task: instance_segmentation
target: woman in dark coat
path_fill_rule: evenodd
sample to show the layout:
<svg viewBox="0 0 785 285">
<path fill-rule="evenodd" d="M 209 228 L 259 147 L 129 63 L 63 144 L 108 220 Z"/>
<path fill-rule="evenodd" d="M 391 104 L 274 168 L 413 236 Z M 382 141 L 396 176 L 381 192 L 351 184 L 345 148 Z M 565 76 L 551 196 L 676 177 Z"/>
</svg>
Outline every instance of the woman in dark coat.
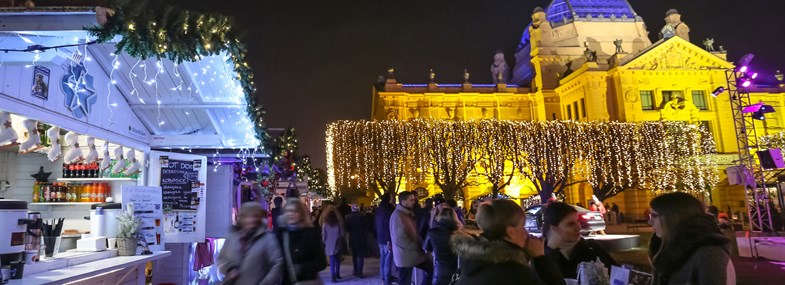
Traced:
<svg viewBox="0 0 785 285">
<path fill-rule="evenodd" d="M 595 261 L 598 257 L 610 272 L 611 266 L 618 264 L 600 244 L 593 240 L 586 240 L 582 238 L 580 233 L 581 227 L 577 210 L 573 207 L 567 204 L 559 202 L 552 202 L 547 205 L 543 212 L 543 232 L 546 239 L 545 255 L 551 257 L 559 266 L 562 275 L 566 278 L 571 278 L 575 279 L 577 276 L 577 266 L 581 262 Z"/>
<path fill-rule="evenodd" d="M 297 198 L 288 198 L 283 209 L 283 213 L 279 221 L 280 225 L 277 236 L 280 243 L 285 260 L 288 251 L 291 257 L 291 261 L 292 267 L 289 267 L 289 263 L 287 260 L 283 275 L 283 284 L 291 284 L 302 281 L 315 280 L 319 279 L 318 273 L 326 268 L 326 258 L 320 232 L 314 228 L 308 210 L 302 202 Z M 288 237 L 288 248 L 285 246 Z M 293 279 L 291 275 L 295 275 L 295 280 L 291 280 Z"/>
<path fill-rule="evenodd" d="M 242 204 L 238 217 L 238 222 L 233 228 L 218 256 L 218 267 L 220 272 L 225 275 L 224 284 L 244 284 L 275 285 L 280 284 L 283 274 L 284 262 L 280 247 L 274 233 L 267 229 L 267 212 L 256 202 L 247 202 Z"/>
<path fill-rule="evenodd" d="M 736 284 L 735 270 L 730 257 L 730 242 L 721 232 L 713 216 L 706 213 L 705 205 L 699 200 L 693 196 L 682 192 L 675 192 L 662 195 L 655 198 L 650 202 L 651 211 L 649 217 L 649 221 L 655 232 L 650 243 L 650 255 L 654 269 L 652 285 L 681 284 L 706 285 L 713 284 Z"/>
<path fill-rule="evenodd" d="M 557 265 L 548 257 L 544 255 L 544 245 L 542 240 L 528 234 L 524 227 L 525 217 L 523 210 L 516 204 L 509 200 L 493 200 L 479 207 L 476 221 L 483 232 L 480 236 L 473 236 L 463 232 L 456 232 L 451 239 L 451 243 L 460 260 L 460 277 L 457 284 L 462 285 L 478 284 L 513 285 L 523 284 L 532 285 L 558 285 L 566 283 L 559 271 Z"/>
<path fill-rule="evenodd" d="M 425 251 L 432 252 L 434 260 L 434 275 L 432 284 L 437 285 L 448 285 L 457 269 L 457 258 L 450 245 L 450 239 L 453 233 L 458 229 L 457 225 L 458 223 L 452 211 L 441 211 L 436 218 L 435 226 L 429 230 L 425 244 Z"/>
</svg>

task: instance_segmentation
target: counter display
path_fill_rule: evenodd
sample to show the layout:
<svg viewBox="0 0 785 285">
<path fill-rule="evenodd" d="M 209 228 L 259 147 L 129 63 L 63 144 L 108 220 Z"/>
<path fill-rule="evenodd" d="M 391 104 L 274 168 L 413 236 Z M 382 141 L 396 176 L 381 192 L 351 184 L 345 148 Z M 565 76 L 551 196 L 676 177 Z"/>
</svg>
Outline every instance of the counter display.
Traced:
<svg viewBox="0 0 785 285">
<path fill-rule="evenodd" d="M 57 262 L 61 263 L 65 262 L 65 266 L 58 269 L 50 270 L 29 275 L 26 273 L 23 279 L 14 280 L 10 280 L 9 285 L 27 285 L 64 284 L 72 282 L 90 279 L 100 279 L 111 280 L 111 284 L 124 284 L 128 281 L 134 279 L 138 279 L 140 274 L 144 279 L 144 264 L 149 261 L 157 260 L 171 255 L 170 251 L 160 251 L 149 255 L 123 256 L 111 257 L 95 261 L 84 263 L 79 263 L 80 257 L 84 258 L 84 254 L 70 257 L 58 258 L 51 262 L 46 262 L 40 263 L 44 266 Z"/>
</svg>

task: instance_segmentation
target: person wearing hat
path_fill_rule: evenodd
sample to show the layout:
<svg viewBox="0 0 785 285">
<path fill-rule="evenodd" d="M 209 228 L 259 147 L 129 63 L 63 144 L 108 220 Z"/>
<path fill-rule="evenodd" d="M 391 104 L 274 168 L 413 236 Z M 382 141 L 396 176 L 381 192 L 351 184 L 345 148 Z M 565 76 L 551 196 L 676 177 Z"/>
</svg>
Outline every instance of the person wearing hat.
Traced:
<svg viewBox="0 0 785 285">
<path fill-rule="evenodd" d="M 354 275 L 359 278 L 363 278 L 363 271 L 364 259 L 367 249 L 367 235 L 369 231 L 364 215 L 359 211 L 360 207 L 356 204 L 351 204 L 351 213 L 346 216 L 346 228 L 349 235 L 349 242 L 353 263 Z"/>
</svg>

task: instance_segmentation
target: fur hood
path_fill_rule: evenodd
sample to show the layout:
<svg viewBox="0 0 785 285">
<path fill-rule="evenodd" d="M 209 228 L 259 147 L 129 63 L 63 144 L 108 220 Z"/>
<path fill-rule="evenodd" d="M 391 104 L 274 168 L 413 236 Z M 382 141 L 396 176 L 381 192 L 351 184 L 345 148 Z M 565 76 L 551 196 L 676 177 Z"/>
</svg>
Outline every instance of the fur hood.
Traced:
<svg viewBox="0 0 785 285">
<path fill-rule="evenodd" d="M 475 236 L 462 231 L 457 231 L 452 235 L 450 243 L 452 244 L 453 251 L 458 255 L 461 260 L 469 260 L 482 263 L 499 264 L 499 263 L 514 262 L 523 265 L 528 265 L 529 258 L 523 249 L 511 243 L 501 240 L 490 240 L 483 236 Z"/>
<path fill-rule="evenodd" d="M 684 222 L 673 234 L 672 242 L 664 248 L 663 241 L 655 235 L 653 235 L 649 246 L 650 254 L 652 257 L 654 267 L 658 274 L 665 278 L 674 272 L 679 270 L 695 251 L 704 246 L 716 246 L 722 248 L 727 254 L 729 251 L 729 240 L 721 233 L 717 224 L 711 215 L 706 214 L 695 217 Z"/>
</svg>

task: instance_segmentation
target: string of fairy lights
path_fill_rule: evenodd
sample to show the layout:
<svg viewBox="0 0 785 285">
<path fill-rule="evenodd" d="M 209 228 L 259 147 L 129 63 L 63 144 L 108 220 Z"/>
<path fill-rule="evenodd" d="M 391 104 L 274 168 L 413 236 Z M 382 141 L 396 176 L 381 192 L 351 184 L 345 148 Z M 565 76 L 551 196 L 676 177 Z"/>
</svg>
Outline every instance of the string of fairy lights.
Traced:
<svg viewBox="0 0 785 285">
<path fill-rule="evenodd" d="M 339 121 L 328 125 L 326 134 L 327 168 L 328 183 L 333 191 L 344 188 L 380 187 L 387 190 L 388 185 L 398 185 L 401 180 L 422 182 L 431 181 L 445 190 L 444 184 L 455 183 L 459 190 L 468 185 L 467 177 L 475 173 L 492 184 L 502 185 L 514 175 L 532 180 L 541 179 L 550 181 L 569 180 L 586 180 L 593 188 L 603 184 L 617 185 L 619 189 L 636 188 L 654 191 L 684 191 L 706 194 L 719 180 L 715 155 L 716 145 L 710 133 L 701 126 L 682 122 L 591 122 L 557 121 L 535 122 L 491 120 L 453 121 L 416 119 L 407 121 Z"/>
</svg>

